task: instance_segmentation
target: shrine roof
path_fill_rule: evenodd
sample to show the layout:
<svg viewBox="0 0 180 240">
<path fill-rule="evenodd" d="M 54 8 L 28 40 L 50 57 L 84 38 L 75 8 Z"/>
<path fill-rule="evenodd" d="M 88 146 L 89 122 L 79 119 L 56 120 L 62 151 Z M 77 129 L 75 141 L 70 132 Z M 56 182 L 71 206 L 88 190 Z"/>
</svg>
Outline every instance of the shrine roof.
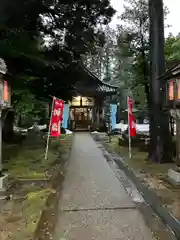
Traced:
<svg viewBox="0 0 180 240">
<path fill-rule="evenodd" d="M 101 80 L 93 73 L 86 67 L 85 66 L 83 67 L 84 73 L 84 79 L 82 79 L 75 84 L 75 88 L 78 92 L 79 91 L 87 93 L 97 93 L 95 94 L 101 93 L 105 95 L 113 95 L 117 93 L 118 87 L 105 82 Z"/>
<path fill-rule="evenodd" d="M 168 80 L 172 78 L 174 78 L 178 76 L 180 76 L 180 61 L 178 61 L 178 62 L 167 69 L 163 75 L 159 77 L 159 80 Z"/>
</svg>

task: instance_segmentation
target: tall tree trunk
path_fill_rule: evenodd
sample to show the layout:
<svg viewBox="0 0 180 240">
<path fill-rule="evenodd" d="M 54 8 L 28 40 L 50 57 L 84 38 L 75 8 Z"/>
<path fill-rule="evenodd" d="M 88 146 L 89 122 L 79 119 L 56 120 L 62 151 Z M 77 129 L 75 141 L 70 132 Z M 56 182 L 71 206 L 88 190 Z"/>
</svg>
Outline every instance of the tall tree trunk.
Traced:
<svg viewBox="0 0 180 240">
<path fill-rule="evenodd" d="M 168 161 L 173 158 L 171 158 L 171 148 L 170 146 L 171 142 L 171 138 L 169 126 L 169 120 L 168 115 L 163 110 L 164 95 L 165 89 L 164 84 L 158 80 L 158 77 L 163 74 L 165 70 L 164 47 L 164 23 L 163 4 L 162 0 L 149 0 L 150 29 L 150 93 L 151 97 L 150 116 L 150 151 L 149 155 L 152 160 L 156 162 L 161 162 Z"/>
<path fill-rule="evenodd" d="M 145 52 L 145 48 L 144 33 L 144 22 L 143 13 L 141 13 L 142 15 L 140 17 L 140 35 L 141 49 L 140 54 L 141 52 L 142 63 L 143 73 L 144 85 L 144 89 L 146 96 L 147 101 L 148 113 L 149 113 L 150 113 L 151 99 L 150 93 L 149 78 L 149 66 L 147 57 Z M 143 6 L 143 0 L 141 1 L 141 5 Z M 150 118 L 151 120 L 151 115 L 149 114 L 149 120 Z"/>
</svg>

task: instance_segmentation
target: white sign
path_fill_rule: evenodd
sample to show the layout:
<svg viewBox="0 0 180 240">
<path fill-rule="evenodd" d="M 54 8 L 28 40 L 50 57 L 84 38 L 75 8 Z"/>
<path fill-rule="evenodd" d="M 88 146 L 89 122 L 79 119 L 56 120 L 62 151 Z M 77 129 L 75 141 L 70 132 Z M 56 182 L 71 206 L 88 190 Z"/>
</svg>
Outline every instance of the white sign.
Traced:
<svg viewBox="0 0 180 240">
<path fill-rule="evenodd" d="M 0 59 L 0 73 L 5 74 L 6 74 L 7 70 L 7 66 L 5 62 L 1 57 Z"/>
</svg>

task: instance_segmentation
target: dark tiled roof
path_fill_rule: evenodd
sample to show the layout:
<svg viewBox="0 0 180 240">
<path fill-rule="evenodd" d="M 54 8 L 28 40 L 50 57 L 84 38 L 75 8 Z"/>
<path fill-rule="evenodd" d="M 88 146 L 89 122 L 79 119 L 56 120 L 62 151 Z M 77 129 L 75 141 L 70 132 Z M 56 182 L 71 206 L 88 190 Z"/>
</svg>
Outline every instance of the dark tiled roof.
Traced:
<svg viewBox="0 0 180 240">
<path fill-rule="evenodd" d="M 115 93 L 117 92 L 117 88 L 113 86 L 110 86 L 106 84 L 102 83 L 98 84 L 96 91 L 100 92 L 104 92 Z"/>
<path fill-rule="evenodd" d="M 87 68 L 85 66 L 85 70 L 88 74 L 92 80 L 92 82 L 93 80 L 92 85 L 94 85 L 94 88 L 96 85 L 96 87 L 95 91 L 97 92 L 112 93 L 116 93 L 118 89 L 118 87 L 104 82 L 102 81 L 94 74 Z"/>
<path fill-rule="evenodd" d="M 167 80 L 171 78 L 176 76 L 180 76 L 180 61 L 168 69 L 167 70 L 163 75 L 158 78 L 161 80 Z"/>
<path fill-rule="evenodd" d="M 76 83 L 75 88 L 75 89 L 77 92 L 86 93 L 97 93 L 112 94 L 116 94 L 117 90 L 118 89 L 111 86 L 106 85 L 108 84 L 98 83 L 92 83 L 91 85 L 88 83 L 83 83 L 79 82 L 81 83 Z"/>
</svg>

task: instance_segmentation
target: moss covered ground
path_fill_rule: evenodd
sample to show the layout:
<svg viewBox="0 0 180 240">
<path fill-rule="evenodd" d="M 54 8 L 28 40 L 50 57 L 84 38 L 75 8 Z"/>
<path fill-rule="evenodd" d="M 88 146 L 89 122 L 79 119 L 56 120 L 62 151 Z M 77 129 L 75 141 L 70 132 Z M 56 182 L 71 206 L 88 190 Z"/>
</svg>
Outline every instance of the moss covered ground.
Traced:
<svg viewBox="0 0 180 240">
<path fill-rule="evenodd" d="M 57 175 L 64 175 L 63 163 L 64 165 L 63 155 L 69 151 L 72 143 L 72 135 L 63 135 L 58 139 L 51 139 L 49 149 L 47 160 L 44 159 L 45 151 L 45 145 L 43 141 L 38 146 L 32 145 L 27 147 L 26 143 L 21 145 L 3 146 L 5 167 L 8 172 L 13 185 L 9 192 L 11 196 L 10 200 L 3 202 L 0 208 L 0 240 L 21 240 L 32 239 L 40 219 L 42 213 L 45 208 L 48 198 L 56 194 L 57 189 L 52 181 L 60 181 Z M 56 186 L 61 183 L 56 182 Z M 53 179 L 55 175 L 56 180 Z"/>
</svg>

